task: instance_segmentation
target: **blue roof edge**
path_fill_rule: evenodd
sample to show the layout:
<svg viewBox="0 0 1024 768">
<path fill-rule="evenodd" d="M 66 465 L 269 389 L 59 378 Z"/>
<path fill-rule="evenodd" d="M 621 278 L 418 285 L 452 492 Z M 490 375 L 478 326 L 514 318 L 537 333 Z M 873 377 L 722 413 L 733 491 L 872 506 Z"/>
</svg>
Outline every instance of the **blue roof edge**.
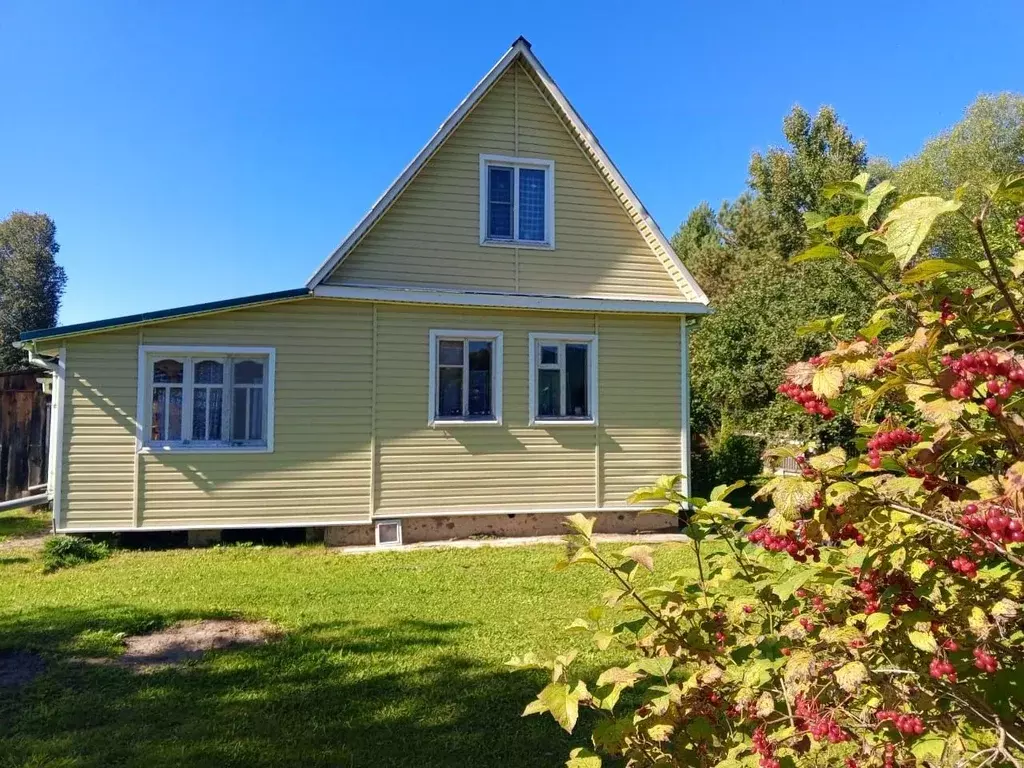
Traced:
<svg viewBox="0 0 1024 768">
<path fill-rule="evenodd" d="M 83 323 L 25 331 L 20 334 L 19 341 L 24 342 L 104 330 L 180 317 L 293 299 L 312 295 L 312 291 L 307 287 L 299 288 L 185 306 Z"/>
</svg>

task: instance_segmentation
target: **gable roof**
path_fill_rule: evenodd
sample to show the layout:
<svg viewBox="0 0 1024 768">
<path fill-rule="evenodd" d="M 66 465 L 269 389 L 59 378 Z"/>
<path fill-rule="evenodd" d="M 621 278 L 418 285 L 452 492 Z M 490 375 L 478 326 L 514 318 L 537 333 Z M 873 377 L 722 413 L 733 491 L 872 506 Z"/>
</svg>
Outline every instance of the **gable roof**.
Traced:
<svg viewBox="0 0 1024 768">
<path fill-rule="evenodd" d="M 660 259 L 679 288 L 683 299 L 704 305 L 709 303 L 706 295 L 675 253 L 668 239 L 649 214 L 588 127 L 532 52 L 530 44 L 524 37 L 519 37 L 502 57 L 447 118 L 427 143 L 336 249 L 320 266 L 306 284 L 309 289 L 315 289 L 331 275 L 337 267 L 387 211 L 430 159 L 507 70 L 519 59 L 523 62 L 551 101 L 575 137 L 614 192 L 656 257 Z"/>
</svg>

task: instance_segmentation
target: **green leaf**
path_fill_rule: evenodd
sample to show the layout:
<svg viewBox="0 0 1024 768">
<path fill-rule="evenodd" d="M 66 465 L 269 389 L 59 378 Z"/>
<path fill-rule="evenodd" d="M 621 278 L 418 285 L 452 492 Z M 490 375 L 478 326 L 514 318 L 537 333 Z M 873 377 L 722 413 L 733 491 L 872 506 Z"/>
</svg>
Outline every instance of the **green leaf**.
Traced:
<svg viewBox="0 0 1024 768">
<path fill-rule="evenodd" d="M 875 633 L 883 630 L 889 625 L 892 617 L 886 613 L 876 612 L 867 616 L 866 623 L 866 634 L 869 636 Z"/>
<path fill-rule="evenodd" d="M 862 229 L 864 225 L 860 217 L 853 215 L 840 215 L 828 218 L 825 223 L 826 229 L 833 235 L 839 234 L 847 229 L 855 227 Z"/>
<path fill-rule="evenodd" d="M 626 687 L 631 687 L 636 681 L 640 679 L 640 675 L 636 672 L 619 667 L 612 667 L 601 673 L 596 682 L 598 688 L 608 685 L 622 685 Z"/>
<path fill-rule="evenodd" d="M 937 196 L 922 196 L 909 199 L 890 212 L 883 223 L 881 237 L 901 268 L 906 267 L 916 254 L 927 237 L 936 219 L 941 215 L 959 210 L 962 203 L 945 199 Z"/>
<path fill-rule="evenodd" d="M 728 485 L 718 485 L 711 492 L 710 497 L 712 501 L 720 501 L 727 497 L 731 492 L 746 485 L 746 480 L 738 480 Z"/>
<path fill-rule="evenodd" d="M 566 768 L 601 768 L 602 764 L 601 758 L 586 748 L 579 747 L 574 749 L 570 753 L 570 757 L 566 764 Z"/>
<path fill-rule="evenodd" d="M 695 741 L 704 741 L 709 739 L 713 735 L 713 730 L 710 722 L 706 717 L 698 716 L 689 720 L 686 726 L 686 733 Z"/>
<path fill-rule="evenodd" d="M 856 661 L 851 661 L 835 671 L 835 678 L 838 684 L 843 690 L 851 693 L 856 691 L 863 682 L 868 679 L 868 672 L 866 667 L 862 662 Z"/>
<path fill-rule="evenodd" d="M 918 649 L 927 653 L 934 654 L 938 651 L 938 644 L 934 636 L 930 632 L 912 631 L 908 635 L 911 643 Z"/>
<path fill-rule="evenodd" d="M 810 231 L 821 227 L 827 219 L 827 217 L 820 213 L 812 211 L 807 211 L 802 214 L 806 229 Z"/>
<path fill-rule="evenodd" d="M 810 579 L 814 576 L 814 570 L 809 569 L 798 569 L 788 574 L 786 578 L 773 586 L 772 591 L 783 601 L 787 600 Z"/>
<path fill-rule="evenodd" d="M 623 550 L 621 554 L 652 572 L 654 571 L 653 552 L 651 547 L 644 545 L 634 545 Z"/>
<path fill-rule="evenodd" d="M 595 632 L 593 638 L 598 649 L 604 651 L 609 647 L 615 636 L 610 631 L 601 629 Z"/>
<path fill-rule="evenodd" d="M 814 498 L 817 488 L 815 484 L 800 477 L 780 477 L 775 479 L 771 487 L 772 500 L 776 508 L 783 513 L 795 512 L 809 505 Z M 764 488 L 769 488 L 768 484 Z"/>
<path fill-rule="evenodd" d="M 867 196 L 864 193 L 864 185 L 859 183 L 860 177 L 852 181 L 847 181 L 835 182 L 827 184 L 823 187 L 823 195 L 827 200 L 837 196 L 841 196 L 856 200 L 866 200 Z"/>
<path fill-rule="evenodd" d="M 926 733 L 917 739 L 911 747 L 911 751 L 918 760 L 924 762 L 931 764 L 938 765 L 944 753 L 946 741 L 942 736 L 930 733 Z"/>
<path fill-rule="evenodd" d="M 542 706 L 544 708 L 533 710 L 539 712 L 548 711 L 565 731 L 571 733 L 578 719 L 578 705 L 579 695 L 577 691 L 571 691 L 568 685 L 564 683 L 551 683 L 543 689 L 537 697 L 538 707 Z M 530 711 L 524 711 L 524 715 L 535 713 Z M 528 705 L 527 710 L 531 709 Z"/>
<path fill-rule="evenodd" d="M 889 180 L 883 180 L 878 184 L 868 193 L 867 197 L 858 214 L 861 220 L 865 225 L 869 224 L 870 220 L 886 197 L 893 192 L 895 188 Z"/>
<path fill-rule="evenodd" d="M 982 274 L 984 273 L 974 262 L 967 259 L 931 259 L 920 262 L 903 274 L 901 279 L 905 283 L 911 283 L 929 281 L 941 275 L 960 272 L 971 272 Z"/>
<path fill-rule="evenodd" d="M 840 254 L 840 250 L 834 246 L 824 243 L 819 243 L 794 256 L 790 259 L 790 263 L 798 263 L 807 261 L 829 259 L 838 257 Z"/>
<path fill-rule="evenodd" d="M 829 450 L 828 452 L 811 457 L 807 462 L 815 469 L 824 472 L 844 466 L 847 460 L 846 452 L 842 448 L 837 446 Z"/>
<path fill-rule="evenodd" d="M 1024 174 L 1016 174 L 1003 179 L 992 196 L 993 200 L 1000 201 L 1006 201 L 1016 203 L 1024 203 Z"/>
</svg>

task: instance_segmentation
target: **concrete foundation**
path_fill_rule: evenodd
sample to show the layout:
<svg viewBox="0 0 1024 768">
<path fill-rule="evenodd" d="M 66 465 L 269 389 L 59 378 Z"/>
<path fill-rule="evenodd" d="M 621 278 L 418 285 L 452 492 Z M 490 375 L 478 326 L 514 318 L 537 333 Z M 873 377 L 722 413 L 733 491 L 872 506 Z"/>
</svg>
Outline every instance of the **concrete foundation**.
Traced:
<svg viewBox="0 0 1024 768">
<path fill-rule="evenodd" d="M 563 523 L 566 515 L 553 513 L 520 513 L 493 515 L 461 515 L 401 518 L 403 543 L 408 543 L 464 539 L 478 536 L 513 537 L 556 535 L 564 534 L 567 530 Z M 603 512 L 599 513 L 583 513 L 590 517 L 597 517 L 594 532 L 628 534 L 650 532 L 668 533 L 678 531 L 677 518 L 660 514 L 639 514 L 635 512 Z M 359 526 L 334 526 L 326 528 L 324 538 L 326 546 L 366 546 L 375 544 L 374 525 Z"/>
</svg>

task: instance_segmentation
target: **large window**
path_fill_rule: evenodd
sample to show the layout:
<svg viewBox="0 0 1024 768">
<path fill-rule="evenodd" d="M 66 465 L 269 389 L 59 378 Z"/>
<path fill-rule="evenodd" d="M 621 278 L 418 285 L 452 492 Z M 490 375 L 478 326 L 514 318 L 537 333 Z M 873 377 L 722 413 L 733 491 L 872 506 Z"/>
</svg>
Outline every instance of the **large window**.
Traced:
<svg viewBox="0 0 1024 768">
<path fill-rule="evenodd" d="M 482 244 L 550 248 L 554 246 L 554 162 L 549 160 L 481 155 L 480 194 L 481 205 L 480 236 Z"/>
<path fill-rule="evenodd" d="M 501 423 L 501 411 L 502 333 L 495 331 L 459 331 L 431 330 L 429 335 L 430 351 L 429 423 L 433 425 L 475 423 Z"/>
<path fill-rule="evenodd" d="M 269 348 L 218 347 L 214 348 L 143 346 L 140 350 L 140 402 L 138 414 L 142 449 L 180 450 L 272 450 L 274 350 Z"/>
<path fill-rule="evenodd" d="M 597 419 L 597 338 L 591 335 L 530 334 L 530 424 L 594 424 Z"/>
</svg>

